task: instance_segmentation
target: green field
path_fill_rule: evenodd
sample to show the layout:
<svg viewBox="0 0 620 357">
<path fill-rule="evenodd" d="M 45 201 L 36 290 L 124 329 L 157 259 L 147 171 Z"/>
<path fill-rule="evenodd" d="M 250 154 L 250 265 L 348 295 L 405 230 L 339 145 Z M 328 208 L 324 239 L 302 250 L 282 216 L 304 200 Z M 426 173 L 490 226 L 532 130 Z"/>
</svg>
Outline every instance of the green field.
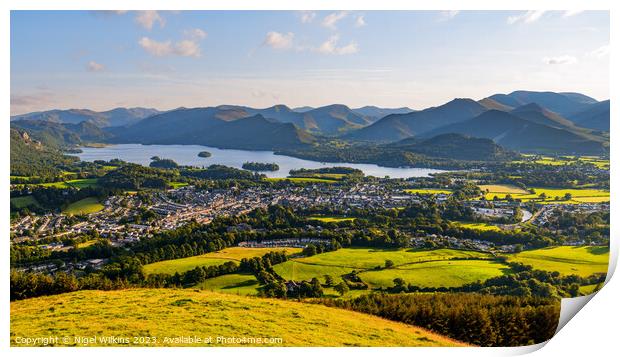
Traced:
<svg viewBox="0 0 620 357">
<path fill-rule="evenodd" d="M 498 184 L 494 185 L 479 185 L 479 188 L 484 192 L 488 191 L 487 195 L 484 196 L 487 197 L 491 194 L 490 199 L 492 199 L 493 195 L 497 194 L 498 196 L 501 194 L 505 195 L 506 194 L 512 194 L 514 197 L 514 194 L 529 194 L 529 192 L 519 187 L 513 185 Z M 504 196 L 499 196 L 502 197 Z"/>
<path fill-rule="evenodd" d="M 424 188 L 420 188 L 416 189 L 406 189 L 405 191 L 406 193 L 415 194 L 451 194 L 452 192 L 451 190 L 445 189 Z"/>
<path fill-rule="evenodd" d="M 87 197 L 87 198 L 74 202 L 68 205 L 62 212 L 68 215 L 75 215 L 88 214 L 92 213 L 97 212 L 103 209 L 105 207 L 94 197 Z"/>
<path fill-rule="evenodd" d="M 452 223 L 454 223 L 463 228 L 466 228 L 474 230 L 485 231 L 501 231 L 501 228 L 497 226 L 488 223 L 478 222 L 456 222 L 456 221 Z"/>
<path fill-rule="evenodd" d="M 515 163 L 519 163 L 532 162 L 543 165 L 561 166 L 573 164 L 580 162 L 581 163 L 589 163 L 594 165 L 600 169 L 610 169 L 610 160 L 594 156 L 584 156 L 577 158 L 574 156 L 566 155 L 568 156 L 554 157 L 546 156 L 542 156 L 538 159 L 533 161 L 523 161 L 525 160 L 514 161 Z M 528 157 L 531 157 L 535 155 L 522 155 Z"/>
<path fill-rule="evenodd" d="M 548 188 L 534 187 L 534 194 L 515 186 L 507 185 L 478 185 L 484 193 L 485 200 L 491 200 L 496 196 L 501 199 L 505 199 L 507 194 L 511 195 L 513 199 L 520 199 L 525 202 L 530 201 L 534 201 L 547 204 L 552 203 L 586 203 L 607 202 L 611 199 L 609 191 L 593 188 L 572 189 L 554 188 Z M 564 200 L 564 196 L 569 192 L 572 196 L 571 200 Z M 543 202 L 540 197 L 543 192 L 547 196 Z M 559 200 L 554 199 L 556 196 L 560 198 Z M 485 192 L 488 188 L 489 192 Z"/>
<path fill-rule="evenodd" d="M 85 248 L 90 246 L 93 245 L 99 241 L 100 240 L 95 239 L 91 239 L 93 240 L 90 240 L 80 243 L 77 244 L 77 248 Z"/>
<path fill-rule="evenodd" d="M 565 275 L 569 275 L 573 274 L 585 277 L 597 273 L 607 273 L 609 257 L 609 249 L 606 247 L 576 247 L 562 246 L 558 247 L 547 248 L 525 251 L 510 256 L 509 260 L 514 261 L 533 266 L 536 269 L 551 271 L 557 271 Z"/>
<path fill-rule="evenodd" d="M 177 272 L 181 273 L 195 268 L 199 266 L 215 266 L 223 264 L 229 261 L 239 261 L 244 258 L 250 258 L 262 256 L 271 251 L 286 251 L 289 255 L 301 252 L 301 248 L 255 248 L 231 247 L 220 251 L 184 258 L 160 261 L 155 263 L 148 264 L 143 267 L 145 274 L 157 274 L 162 273 L 171 275 Z"/>
<path fill-rule="evenodd" d="M 169 182 L 168 184 L 174 189 L 175 189 L 186 186 L 189 184 L 185 182 Z"/>
<path fill-rule="evenodd" d="M 407 265 L 401 268 L 372 271 L 367 271 L 359 274 L 360 278 L 372 287 L 390 287 L 394 286 L 393 280 L 396 278 L 402 278 L 406 283 L 422 287 L 457 287 L 466 284 L 485 280 L 493 277 L 511 273 L 511 270 L 506 266 L 498 262 L 486 260 L 453 260 L 451 261 L 438 261 Z"/>
<path fill-rule="evenodd" d="M 345 217 L 325 216 L 309 216 L 308 219 L 321 221 L 322 222 L 330 222 L 328 223 L 335 222 L 352 221 L 356 218 L 350 217 Z"/>
<path fill-rule="evenodd" d="M 596 289 L 598 285 L 599 284 L 590 284 L 592 285 L 588 285 L 580 286 L 579 291 L 582 295 L 589 295 L 597 291 Z"/>
<path fill-rule="evenodd" d="M 205 290 L 226 293 L 230 293 L 240 295 L 256 295 L 260 285 L 253 274 L 228 274 L 205 280 L 205 281 L 195 286 L 196 287 Z"/>
<path fill-rule="evenodd" d="M 94 187 L 98 186 L 98 178 L 90 178 L 88 179 L 78 179 L 65 181 L 46 183 L 40 184 L 40 186 L 44 187 L 67 188 L 77 188 L 79 189 L 87 187 Z"/>
<path fill-rule="evenodd" d="M 35 206 L 39 206 L 39 204 L 36 199 L 32 196 L 24 196 L 20 197 L 10 198 L 10 202 L 18 208 L 22 208 L 33 205 Z"/>
<path fill-rule="evenodd" d="M 368 283 L 377 286 L 386 286 L 382 283 L 378 283 L 380 276 L 389 277 L 389 287 L 393 285 L 392 280 L 400 275 L 410 277 L 416 271 L 427 266 L 423 264 L 429 264 L 439 271 L 444 264 L 452 275 L 463 274 L 458 271 L 460 261 L 448 260 L 452 258 L 471 258 L 490 259 L 490 255 L 485 253 L 448 249 L 417 251 L 406 249 L 394 249 L 344 248 L 336 251 L 319 254 L 310 257 L 298 258 L 274 266 L 274 270 L 286 280 L 310 280 L 315 277 L 324 283 L 324 275 L 329 275 L 336 279 L 353 271 L 363 272 L 358 275 L 366 282 L 365 276 L 370 279 Z M 468 260 L 462 262 L 464 266 L 468 266 L 464 278 L 467 282 L 476 281 L 479 277 L 501 275 L 500 267 L 505 267 L 487 260 Z M 430 278 L 435 280 L 435 286 L 446 286 L 441 279 L 456 279 L 443 272 L 437 277 L 431 268 L 424 271 Z M 394 262 L 395 268 L 382 270 L 373 270 L 377 267 L 384 267 L 386 259 Z M 472 270 L 480 270 L 478 275 Z"/>
<path fill-rule="evenodd" d="M 133 336 L 152 336 L 157 338 L 157 343 L 150 346 L 187 346 L 192 345 L 187 343 L 176 344 L 164 337 L 193 336 L 217 336 L 282 338 L 281 342 L 262 346 L 464 346 L 464 344 L 413 326 L 347 310 L 326 307 L 321 305 L 274 299 L 263 299 L 202 291 L 163 289 L 133 289 L 113 291 L 83 291 L 11 302 L 10 312 L 11 345 L 16 346 L 16 336 L 31 337 L 56 335 L 63 336 L 106 336 L 131 337 L 129 346 L 146 346 L 133 344 Z M 106 345 L 101 340 L 97 340 L 96 345 Z"/>
</svg>

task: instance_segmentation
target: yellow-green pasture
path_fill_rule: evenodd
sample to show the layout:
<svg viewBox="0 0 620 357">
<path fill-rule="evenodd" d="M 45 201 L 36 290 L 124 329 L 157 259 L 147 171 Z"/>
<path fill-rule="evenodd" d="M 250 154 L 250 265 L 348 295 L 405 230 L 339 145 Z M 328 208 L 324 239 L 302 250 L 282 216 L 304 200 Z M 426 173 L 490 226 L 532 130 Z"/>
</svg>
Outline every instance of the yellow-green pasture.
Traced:
<svg viewBox="0 0 620 357">
<path fill-rule="evenodd" d="M 163 273 L 167 274 L 182 273 L 200 266 L 215 266 L 223 264 L 229 261 L 240 261 L 244 258 L 260 257 L 272 251 L 284 251 L 289 255 L 301 252 L 301 248 L 257 248 L 231 247 L 222 250 L 201 255 L 184 258 L 170 260 L 166 260 L 148 264 L 143 267 L 145 274 L 154 274 Z"/>
<path fill-rule="evenodd" d="M 534 194 L 518 187 L 510 185 L 478 185 L 484 193 L 485 200 L 491 200 L 496 196 L 500 199 L 506 199 L 507 195 L 511 195 L 513 199 L 519 199 L 525 202 L 530 201 L 534 201 L 545 204 L 587 203 L 608 202 L 610 199 L 610 193 L 606 190 L 595 188 L 581 188 L 577 189 L 553 188 L 533 187 Z M 567 193 L 571 195 L 571 200 L 565 200 L 565 196 Z M 539 196 L 544 193 L 546 197 L 544 200 Z"/>
<path fill-rule="evenodd" d="M 584 277 L 597 273 L 606 273 L 608 268 L 609 256 L 609 248 L 605 247 L 592 246 L 584 247 L 561 246 L 555 247 L 524 251 L 509 256 L 509 261 L 519 262 L 531 266 L 535 269 L 550 271 L 556 271 L 564 275 L 578 275 Z"/>
<path fill-rule="evenodd" d="M 100 211 L 105 207 L 94 197 L 89 197 L 72 203 L 62 210 L 62 212 L 68 215 L 77 215 L 94 213 Z"/>
</svg>

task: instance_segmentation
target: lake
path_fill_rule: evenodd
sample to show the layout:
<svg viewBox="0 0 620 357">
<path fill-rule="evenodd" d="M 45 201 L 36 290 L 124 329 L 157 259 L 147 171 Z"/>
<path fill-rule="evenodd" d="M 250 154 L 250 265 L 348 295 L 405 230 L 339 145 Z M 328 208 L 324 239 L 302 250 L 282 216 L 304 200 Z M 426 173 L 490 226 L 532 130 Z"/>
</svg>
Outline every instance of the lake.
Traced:
<svg viewBox="0 0 620 357">
<path fill-rule="evenodd" d="M 270 151 L 259 151 L 224 149 L 197 145 L 153 145 L 131 144 L 120 144 L 96 148 L 90 147 L 81 147 L 82 153 L 73 155 L 85 161 L 120 159 L 129 162 L 148 166 L 151 162 L 150 158 L 154 156 L 173 160 L 179 164 L 204 167 L 214 164 L 218 164 L 238 168 L 245 162 L 277 163 L 281 170 L 273 172 L 263 172 L 267 177 L 278 178 L 287 177 L 290 170 L 303 168 L 310 169 L 339 166 L 351 167 L 362 170 L 366 176 L 399 178 L 418 177 L 426 177 L 433 173 L 446 172 L 442 170 L 420 168 L 395 168 L 385 167 L 373 164 L 333 163 L 316 162 L 283 155 L 277 155 Z M 208 151 L 213 155 L 208 158 L 202 158 L 197 156 L 200 151 Z"/>
</svg>

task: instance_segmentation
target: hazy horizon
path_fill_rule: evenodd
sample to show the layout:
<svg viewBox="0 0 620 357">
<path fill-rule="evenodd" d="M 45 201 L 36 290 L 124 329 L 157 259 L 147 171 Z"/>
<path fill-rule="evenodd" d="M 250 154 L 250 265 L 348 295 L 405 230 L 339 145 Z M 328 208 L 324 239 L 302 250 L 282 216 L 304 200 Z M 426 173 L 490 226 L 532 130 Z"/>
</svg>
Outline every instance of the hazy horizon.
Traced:
<svg viewBox="0 0 620 357">
<path fill-rule="evenodd" d="M 387 108 L 409 107 L 416 110 L 440 105 L 455 98 L 481 99 L 497 93 L 508 93 L 517 90 L 565 92 L 578 92 L 600 100 L 609 99 L 609 11 L 345 11 L 119 11 L 11 11 L 11 115 L 55 109 L 87 109 L 103 111 L 118 107 L 145 107 L 167 110 L 183 107 L 205 107 L 226 104 L 265 108 L 281 103 L 291 108 L 305 106 L 318 107 L 333 104 L 344 104 L 352 108 L 370 105 Z"/>
</svg>

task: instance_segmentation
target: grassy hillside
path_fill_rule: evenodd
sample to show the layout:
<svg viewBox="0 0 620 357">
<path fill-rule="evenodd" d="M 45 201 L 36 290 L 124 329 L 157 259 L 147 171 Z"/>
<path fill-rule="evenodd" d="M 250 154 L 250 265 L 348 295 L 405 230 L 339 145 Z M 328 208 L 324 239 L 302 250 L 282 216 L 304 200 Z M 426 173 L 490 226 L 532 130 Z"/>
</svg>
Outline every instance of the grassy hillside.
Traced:
<svg viewBox="0 0 620 357">
<path fill-rule="evenodd" d="M 296 280 L 309 280 L 317 276 L 320 281 L 324 281 L 324 275 L 330 275 L 335 279 L 354 270 L 359 271 L 360 278 L 372 287 L 392 287 L 394 278 L 401 277 L 408 283 L 415 285 L 428 287 L 457 286 L 500 275 L 508 271 L 506 266 L 487 260 L 491 255 L 477 252 L 448 249 L 441 249 L 426 251 L 418 251 L 407 249 L 390 249 L 344 248 L 336 251 L 288 261 L 274 266 L 274 270 L 285 279 Z M 391 260 L 394 264 L 394 268 L 379 270 L 375 268 L 385 266 L 386 260 Z M 454 258 L 479 258 L 482 260 L 449 260 Z"/>
<path fill-rule="evenodd" d="M 609 256 L 609 249 L 606 247 L 580 247 L 560 246 L 562 247 L 545 248 L 534 250 L 525 251 L 511 256 L 510 260 L 533 266 L 536 269 L 551 271 L 557 271 L 562 274 L 569 275 L 573 274 L 585 277 L 595 273 L 606 273 L 608 268 Z"/>
<path fill-rule="evenodd" d="M 160 273 L 173 274 L 177 272 L 181 273 L 195 268 L 199 266 L 215 266 L 223 264 L 229 261 L 239 261 L 244 258 L 248 258 L 259 257 L 264 255 L 271 251 L 285 251 L 289 254 L 294 254 L 300 252 L 302 248 L 253 248 L 231 247 L 222 250 L 201 255 L 171 260 L 167 260 L 145 265 L 144 270 L 145 274 L 156 274 Z"/>
<path fill-rule="evenodd" d="M 167 346 L 192 345 L 187 343 L 176 344 L 168 339 L 183 336 L 213 337 L 215 343 L 218 336 L 228 337 L 281 338 L 281 342 L 272 340 L 266 346 L 455 346 L 463 344 L 419 328 L 360 313 L 317 305 L 282 300 L 253 298 L 224 294 L 186 290 L 156 289 L 137 289 L 117 291 L 86 291 L 11 302 L 11 344 L 15 345 L 16 336 L 29 337 L 56 335 L 65 336 L 108 336 L 129 337 L 132 346 L 134 336 L 152 336 L 157 338 L 156 346 Z M 94 345 L 107 345 L 101 341 L 97 341 Z M 260 345 L 255 342 L 247 345 Z"/>
</svg>

